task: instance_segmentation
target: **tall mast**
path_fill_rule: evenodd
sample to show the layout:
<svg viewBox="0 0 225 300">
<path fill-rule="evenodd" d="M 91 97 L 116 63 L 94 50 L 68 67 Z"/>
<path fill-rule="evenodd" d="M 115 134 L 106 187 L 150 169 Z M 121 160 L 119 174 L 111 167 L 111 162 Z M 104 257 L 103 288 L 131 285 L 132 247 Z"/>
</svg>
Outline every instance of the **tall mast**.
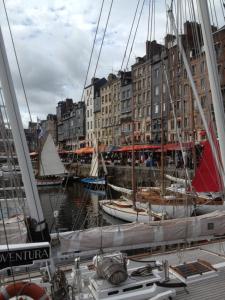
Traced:
<svg viewBox="0 0 225 300">
<path fill-rule="evenodd" d="M 134 98 L 132 94 L 132 102 L 131 100 L 132 106 L 132 185 L 133 195 L 132 193 L 133 201 L 133 206 L 135 210 L 136 208 L 136 188 L 135 171 L 135 161 L 134 144 L 134 139 L 135 123 L 134 116 L 135 118 L 134 109 Z"/>
<path fill-rule="evenodd" d="M 190 95 L 189 100 L 191 104 L 191 110 L 190 114 L 191 124 L 191 141 L 193 144 L 192 150 L 193 166 L 194 174 L 196 170 L 196 157 L 195 140 L 195 125 L 194 108 L 194 99 L 192 95 L 192 91 L 190 86 L 189 88 L 189 93 Z"/>
<path fill-rule="evenodd" d="M 18 104 L 14 87 L 10 70 L 5 47 L 1 28 L 0 26 L 0 78 L 7 110 L 10 123 L 14 140 L 15 146 L 22 175 L 22 179 L 24 184 L 25 192 L 30 214 L 30 217 L 36 221 L 38 226 L 37 226 L 35 231 L 38 232 L 45 228 L 44 218 L 39 196 L 36 185 L 32 166 L 30 158 L 27 144 L 20 114 Z"/>
<path fill-rule="evenodd" d="M 223 168 L 225 171 L 225 124 L 224 111 L 224 107 L 219 78 L 216 58 L 213 39 L 208 7 L 207 1 L 203 0 L 198 0 L 197 3 L 203 38 L 208 71 L 209 80 L 211 89 L 212 99 L 214 110 L 218 136 L 219 140 L 220 147 L 221 157 Z"/>
<path fill-rule="evenodd" d="M 161 93 L 160 106 L 161 112 L 160 110 L 161 116 L 161 194 L 163 197 L 165 192 L 164 175 L 164 124 L 163 119 L 164 121 L 163 110 L 163 103 L 164 99 L 163 94 L 163 58 L 161 58 L 160 68 L 161 74 L 161 82 L 160 87 Z"/>
<path fill-rule="evenodd" d="M 186 54 L 186 53 L 183 47 L 180 35 L 179 36 L 178 30 L 176 26 L 174 17 L 172 9 L 170 9 L 172 8 L 168 9 L 168 15 L 169 15 L 172 28 L 176 37 L 177 42 L 180 52 L 182 56 L 184 65 L 186 69 L 188 78 L 190 83 L 197 106 L 202 119 L 203 124 L 206 131 L 207 135 L 213 154 L 219 173 L 223 179 L 223 185 L 225 185 L 225 177 L 224 168 L 221 164 L 217 154 L 217 149 L 214 143 L 214 141 L 208 124 L 203 110 L 201 104 L 199 95 L 196 87 L 190 67 Z M 222 108 L 220 112 L 220 113 L 224 114 L 224 110 Z M 224 126 L 224 123 L 222 122 L 220 127 Z M 223 160 L 225 160 L 225 157 L 222 157 Z M 221 150 L 221 155 L 223 155 L 223 153 Z M 203 0 L 203 4 L 205 3 L 204 0 Z M 218 73 L 217 69 L 215 72 Z M 222 139 L 223 141 L 223 137 L 222 135 Z M 187 171 L 186 174 L 188 175 Z M 210 30 L 211 32 L 211 27 Z"/>
</svg>

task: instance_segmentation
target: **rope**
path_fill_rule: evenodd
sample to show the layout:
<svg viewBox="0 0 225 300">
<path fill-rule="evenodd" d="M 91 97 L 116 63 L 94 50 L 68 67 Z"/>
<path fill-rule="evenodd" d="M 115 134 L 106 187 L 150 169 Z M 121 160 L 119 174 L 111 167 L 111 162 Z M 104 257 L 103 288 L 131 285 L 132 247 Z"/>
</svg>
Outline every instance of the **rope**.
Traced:
<svg viewBox="0 0 225 300">
<path fill-rule="evenodd" d="M 17 65 L 21 82 L 23 91 L 25 97 L 26 103 L 27 106 L 30 119 L 31 123 L 32 121 L 32 119 L 30 109 L 26 92 L 24 84 L 24 80 L 23 79 L 21 70 L 16 49 L 14 40 L 10 24 L 8 16 L 7 9 L 5 4 L 5 0 L 3 0 L 3 4 L 7 21 L 8 26 L 12 43 L 15 55 Z"/>
<path fill-rule="evenodd" d="M 126 45 L 125 51 L 123 57 L 120 69 L 121 71 L 123 68 L 124 61 L 127 53 L 128 45 L 130 41 L 131 33 L 132 35 L 133 28 L 135 21 L 138 9 L 140 2 L 140 0 L 138 0 L 134 15 L 132 23 L 129 34 L 128 39 Z M 150 1 L 152 0 L 148 0 Z"/>
<path fill-rule="evenodd" d="M 84 93 L 85 87 L 86 85 L 89 72 L 92 59 L 96 40 L 99 27 L 101 17 L 104 4 L 104 0 L 102 0 L 102 2 L 99 15 L 97 23 L 97 27 L 95 33 L 94 39 L 93 42 L 90 56 L 87 70 L 84 83 L 81 99 L 81 101 L 82 101 Z"/>
</svg>

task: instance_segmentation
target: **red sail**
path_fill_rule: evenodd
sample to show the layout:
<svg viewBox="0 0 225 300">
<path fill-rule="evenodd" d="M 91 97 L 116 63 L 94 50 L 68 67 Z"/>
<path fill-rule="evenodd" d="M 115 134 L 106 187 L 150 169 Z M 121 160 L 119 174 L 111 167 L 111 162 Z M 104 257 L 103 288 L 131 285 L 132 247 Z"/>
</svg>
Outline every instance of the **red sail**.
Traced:
<svg viewBox="0 0 225 300">
<path fill-rule="evenodd" d="M 208 141 L 206 141 L 204 147 L 202 157 L 200 161 L 199 167 L 197 168 L 195 176 L 192 182 L 193 189 L 197 192 L 218 192 L 222 190 L 222 183 L 221 178 L 218 171 L 214 157 L 212 152 L 211 147 Z M 217 141 L 216 142 L 216 146 L 218 153 L 219 151 L 219 147 Z"/>
</svg>

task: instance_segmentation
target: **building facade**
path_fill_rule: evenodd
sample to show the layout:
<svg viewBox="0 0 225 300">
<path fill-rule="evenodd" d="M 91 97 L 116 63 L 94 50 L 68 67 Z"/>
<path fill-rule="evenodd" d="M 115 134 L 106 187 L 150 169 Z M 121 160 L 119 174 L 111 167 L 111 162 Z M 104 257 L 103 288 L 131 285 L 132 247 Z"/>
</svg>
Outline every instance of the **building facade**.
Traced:
<svg viewBox="0 0 225 300">
<path fill-rule="evenodd" d="M 91 83 L 89 86 L 85 87 L 84 91 L 83 100 L 85 104 L 86 110 L 86 125 L 85 123 L 86 133 L 85 138 L 87 147 L 88 146 L 93 146 L 94 144 L 95 132 L 95 118 L 97 118 L 97 116 L 95 117 L 94 111 L 96 107 L 95 102 L 99 103 L 100 91 L 101 86 L 105 84 L 106 80 L 105 78 L 100 78 L 102 79 L 96 78 L 92 78 Z"/>
</svg>

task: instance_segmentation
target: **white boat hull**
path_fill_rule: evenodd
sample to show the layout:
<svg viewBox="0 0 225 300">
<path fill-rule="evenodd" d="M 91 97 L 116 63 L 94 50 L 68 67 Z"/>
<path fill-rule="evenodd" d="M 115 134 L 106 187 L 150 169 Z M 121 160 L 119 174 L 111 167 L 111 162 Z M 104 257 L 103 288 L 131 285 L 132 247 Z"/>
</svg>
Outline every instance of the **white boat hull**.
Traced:
<svg viewBox="0 0 225 300">
<path fill-rule="evenodd" d="M 207 214 L 218 210 L 220 211 L 225 210 L 225 205 L 223 204 L 221 205 L 201 205 L 197 206 L 195 210 L 198 215 L 205 214 Z"/>
<path fill-rule="evenodd" d="M 191 216 L 194 210 L 193 206 L 191 205 L 186 206 L 182 205 L 161 205 L 157 205 L 151 204 L 151 208 L 154 212 L 158 213 L 162 213 L 166 214 L 169 219 L 180 218 L 187 217 Z"/>
<path fill-rule="evenodd" d="M 137 221 L 141 223 L 149 223 L 152 219 L 151 215 L 140 213 L 136 213 L 135 211 L 131 212 L 131 211 L 124 207 L 117 207 L 115 206 L 113 207 L 108 204 L 110 204 L 110 200 L 102 200 L 101 202 L 100 200 L 100 205 L 104 212 L 114 217 L 122 220 L 128 222 L 137 222 Z"/>
<path fill-rule="evenodd" d="M 36 182 L 37 186 L 41 187 L 44 186 L 50 186 L 61 185 L 63 181 L 63 179 L 59 178 L 61 179 L 54 180 L 48 179 L 50 180 L 41 180 L 37 179 Z"/>
</svg>

